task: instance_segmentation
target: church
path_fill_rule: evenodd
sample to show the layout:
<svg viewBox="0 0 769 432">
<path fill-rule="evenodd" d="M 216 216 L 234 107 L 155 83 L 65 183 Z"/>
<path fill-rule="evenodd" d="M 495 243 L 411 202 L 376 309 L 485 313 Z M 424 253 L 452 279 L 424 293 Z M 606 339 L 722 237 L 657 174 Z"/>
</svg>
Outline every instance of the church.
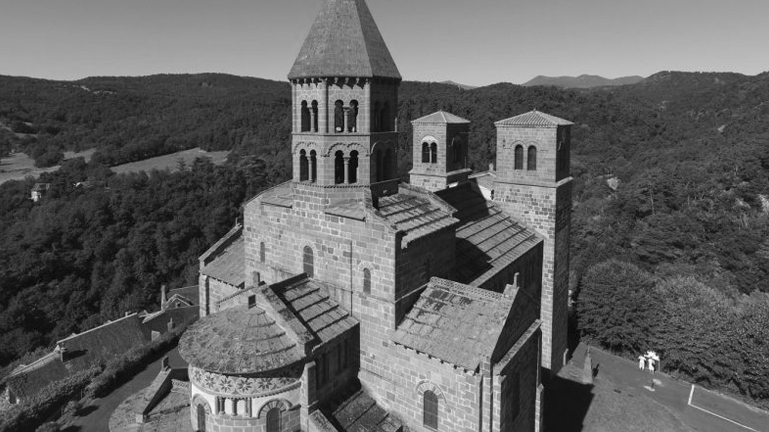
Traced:
<svg viewBox="0 0 769 432">
<path fill-rule="evenodd" d="M 364 0 L 326 0 L 288 75 L 292 90 L 292 135 L 293 179 L 262 192 L 243 205 L 243 220 L 200 257 L 199 295 L 200 319 L 183 334 L 178 349 L 189 365 L 191 428 L 196 431 L 236 432 L 403 431 L 537 431 L 541 429 L 543 384 L 564 365 L 566 350 L 571 194 L 570 159 L 570 122 L 535 110 L 496 121 L 496 170 L 475 174 L 467 167 L 470 121 L 441 110 L 412 121 L 413 167 L 405 184 L 396 171 L 399 72 Z"/>
</svg>

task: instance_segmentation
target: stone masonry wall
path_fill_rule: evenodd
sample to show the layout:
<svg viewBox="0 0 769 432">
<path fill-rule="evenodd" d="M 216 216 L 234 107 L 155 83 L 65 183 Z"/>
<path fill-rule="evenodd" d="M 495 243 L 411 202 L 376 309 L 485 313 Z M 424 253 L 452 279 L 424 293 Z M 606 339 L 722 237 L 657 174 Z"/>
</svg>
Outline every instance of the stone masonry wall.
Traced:
<svg viewBox="0 0 769 432">
<path fill-rule="evenodd" d="M 571 184 L 567 181 L 556 188 L 552 187 L 508 184 L 499 182 L 495 184 L 495 200 L 501 203 L 506 211 L 545 237 L 542 270 L 542 279 L 541 312 L 543 340 L 542 355 L 542 366 L 556 373 L 563 364 L 563 355 L 567 347 L 566 341 L 568 296 L 568 268 L 569 226 Z M 556 256 L 559 261 L 556 268 Z"/>
<path fill-rule="evenodd" d="M 494 378 L 494 400 L 498 401 L 493 408 L 494 415 L 495 429 L 501 432 L 528 431 L 535 431 L 535 424 L 538 381 L 538 349 L 540 334 L 538 330 L 528 338 L 509 361 L 497 365 L 498 369 Z"/>
<path fill-rule="evenodd" d="M 478 408 L 480 389 L 480 379 L 477 375 L 439 360 L 392 343 L 387 351 L 387 361 L 382 364 L 389 368 L 393 381 L 377 388 L 372 388 L 369 380 L 362 380 L 369 394 L 381 396 L 376 398 L 379 403 L 399 416 L 412 430 L 420 432 L 433 432 L 423 425 L 423 392 L 430 389 L 438 396 L 439 406 L 439 420 L 438 429 L 442 432 L 455 432 L 477 430 L 479 420 L 478 415 Z"/>
<path fill-rule="evenodd" d="M 219 280 L 206 275 L 199 274 L 199 293 L 200 316 L 202 317 L 218 311 L 216 304 L 224 298 L 239 292 L 238 288 L 225 282 Z"/>
</svg>

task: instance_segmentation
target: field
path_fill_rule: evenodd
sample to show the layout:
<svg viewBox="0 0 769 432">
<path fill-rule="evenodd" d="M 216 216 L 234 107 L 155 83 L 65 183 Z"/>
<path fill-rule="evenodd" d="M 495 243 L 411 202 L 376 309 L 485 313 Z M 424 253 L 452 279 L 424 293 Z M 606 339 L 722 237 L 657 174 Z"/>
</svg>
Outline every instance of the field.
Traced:
<svg viewBox="0 0 769 432">
<path fill-rule="evenodd" d="M 47 168 L 38 168 L 34 166 L 34 160 L 23 153 L 15 153 L 10 156 L 0 160 L 0 184 L 13 180 L 21 180 L 28 176 L 39 177 L 41 173 L 56 171 L 60 166 L 56 166 Z M 81 152 L 64 152 L 65 159 L 69 159 L 82 156 L 87 162 L 95 151 L 91 149 Z"/>
<path fill-rule="evenodd" d="M 118 174 L 134 172 L 157 170 L 163 170 L 167 169 L 173 171 L 178 168 L 180 160 L 184 162 L 187 166 L 191 165 L 195 158 L 200 157 L 206 157 L 212 160 L 214 164 L 219 165 L 223 164 L 227 159 L 230 151 L 207 152 L 199 148 L 195 148 L 170 154 L 152 158 L 141 161 L 115 166 L 111 168 L 113 172 Z"/>
<path fill-rule="evenodd" d="M 178 169 L 180 159 L 188 166 L 199 156 L 210 158 L 214 164 L 221 165 L 226 161 L 229 151 L 207 152 L 198 148 L 194 148 L 141 161 L 115 166 L 110 169 L 116 173 L 124 173 L 167 169 L 173 171 Z M 15 153 L 8 157 L 0 160 L 0 184 L 13 180 L 21 180 L 28 176 L 38 178 L 42 173 L 56 171 L 60 167 L 38 168 L 34 166 L 34 160 L 23 153 Z M 81 152 L 65 152 L 65 159 L 69 159 L 82 156 L 87 162 L 95 151 L 91 149 Z"/>
</svg>

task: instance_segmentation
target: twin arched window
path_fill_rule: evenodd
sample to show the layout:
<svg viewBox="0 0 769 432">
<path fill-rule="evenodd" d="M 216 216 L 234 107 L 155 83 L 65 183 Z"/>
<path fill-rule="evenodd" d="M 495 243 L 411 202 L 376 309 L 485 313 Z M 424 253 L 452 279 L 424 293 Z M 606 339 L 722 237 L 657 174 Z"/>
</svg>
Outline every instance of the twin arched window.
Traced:
<svg viewBox="0 0 769 432">
<path fill-rule="evenodd" d="M 300 130 L 303 132 L 318 132 L 318 102 L 313 100 L 310 107 L 306 101 L 302 101 L 301 106 L 301 121 Z"/>
<path fill-rule="evenodd" d="M 535 171 L 537 168 L 537 150 L 535 146 L 529 146 L 527 152 L 526 169 L 530 171 Z M 516 145 L 514 152 L 514 170 L 523 170 L 524 160 L 524 149 L 522 145 Z"/>
<path fill-rule="evenodd" d="M 334 133 L 353 132 L 357 131 L 358 102 L 355 100 L 350 101 L 349 107 L 344 107 L 344 102 L 341 100 L 336 100 L 334 108 Z"/>
<path fill-rule="evenodd" d="M 437 143 L 433 142 L 429 144 L 426 142 L 422 142 L 422 163 L 437 163 Z"/>
<path fill-rule="evenodd" d="M 299 151 L 299 181 L 310 181 L 314 183 L 317 177 L 317 159 L 315 150 L 311 150 L 308 158 L 305 149 Z"/>
</svg>

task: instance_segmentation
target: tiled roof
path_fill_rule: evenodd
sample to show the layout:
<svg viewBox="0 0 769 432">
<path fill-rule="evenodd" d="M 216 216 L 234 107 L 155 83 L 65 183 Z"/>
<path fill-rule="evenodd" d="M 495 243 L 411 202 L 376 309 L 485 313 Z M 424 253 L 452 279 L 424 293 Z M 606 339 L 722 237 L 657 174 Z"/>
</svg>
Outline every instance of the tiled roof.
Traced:
<svg viewBox="0 0 769 432">
<path fill-rule="evenodd" d="M 169 303 L 174 296 L 178 296 L 188 301 L 192 305 L 198 305 L 199 301 L 199 287 L 200 286 L 196 285 L 168 290 L 167 294 L 167 298 Z"/>
<path fill-rule="evenodd" d="M 288 76 L 288 79 L 318 77 L 376 77 L 401 79 L 399 72 L 370 12 L 364 0 L 326 0 L 322 10 L 317 17 L 302 47 Z"/>
<path fill-rule="evenodd" d="M 478 370 L 482 356 L 491 356 L 512 305 L 512 299 L 497 293 L 438 278 L 433 277 L 424 291 L 397 329 L 393 336 L 394 342 L 472 371 Z"/>
<path fill-rule="evenodd" d="M 234 286 L 242 286 L 245 282 L 244 240 L 240 232 L 234 240 L 233 238 L 231 243 L 218 253 L 211 261 L 206 264 L 200 272 L 205 275 L 209 276 Z M 196 295 L 193 299 L 198 300 Z"/>
<path fill-rule="evenodd" d="M 290 366 L 303 359 L 303 353 L 298 349 L 297 345 L 276 322 L 260 307 L 237 306 L 201 318 L 184 333 L 179 343 L 179 352 L 189 364 L 208 371 L 226 374 L 249 374 L 270 371 Z"/>
<path fill-rule="evenodd" d="M 455 124 L 463 124 L 470 123 L 470 121 L 450 113 L 441 110 L 439 111 L 425 116 L 412 121 L 411 124 L 424 123 L 432 123 Z"/>
<path fill-rule="evenodd" d="M 56 344 L 64 346 L 68 349 L 68 355 L 71 360 L 65 361 L 77 369 L 85 369 L 91 366 L 96 358 L 108 358 L 123 353 L 132 348 L 143 345 L 150 340 L 150 333 L 142 324 L 143 319 L 135 313 L 73 336 L 60 340 Z"/>
<path fill-rule="evenodd" d="M 485 171 L 483 172 L 477 173 L 469 176 L 469 179 L 474 180 L 480 186 L 490 190 L 494 190 L 494 183 L 497 177 L 495 171 Z"/>
<path fill-rule="evenodd" d="M 405 232 L 402 245 L 406 246 L 410 242 L 459 223 L 452 215 L 454 209 L 442 202 L 433 195 L 411 194 L 406 192 L 379 198 L 378 208 L 379 214 L 399 230 Z"/>
<path fill-rule="evenodd" d="M 396 432 L 402 429 L 403 426 L 400 420 L 391 415 L 363 390 L 361 389 L 345 400 L 337 407 L 330 410 L 325 408 L 324 411 L 331 411 L 331 415 L 326 417 L 332 418 L 335 423 L 342 427 L 340 430 L 354 432 L 352 431 L 361 432 L 365 431 L 372 432 Z"/>
<path fill-rule="evenodd" d="M 272 285 L 272 289 L 287 306 L 292 313 L 299 318 L 303 325 L 315 336 L 319 338 L 321 342 L 329 341 L 356 325 L 358 321 L 329 297 L 329 289 L 321 282 L 306 277 L 298 280 L 291 279 L 288 283 L 281 283 Z"/>
<path fill-rule="evenodd" d="M 511 126 L 534 127 L 552 127 L 572 125 L 574 124 L 567 120 L 562 119 L 548 114 L 534 110 L 523 114 L 495 122 L 495 126 Z"/>
<path fill-rule="evenodd" d="M 436 194 L 458 210 L 455 216 L 460 222 L 456 229 L 456 263 L 455 276 L 458 281 L 480 286 L 489 278 L 515 260 L 542 240 L 535 232 L 511 218 L 492 202 L 485 199 L 480 191 L 468 184 L 440 191 Z"/>
</svg>

